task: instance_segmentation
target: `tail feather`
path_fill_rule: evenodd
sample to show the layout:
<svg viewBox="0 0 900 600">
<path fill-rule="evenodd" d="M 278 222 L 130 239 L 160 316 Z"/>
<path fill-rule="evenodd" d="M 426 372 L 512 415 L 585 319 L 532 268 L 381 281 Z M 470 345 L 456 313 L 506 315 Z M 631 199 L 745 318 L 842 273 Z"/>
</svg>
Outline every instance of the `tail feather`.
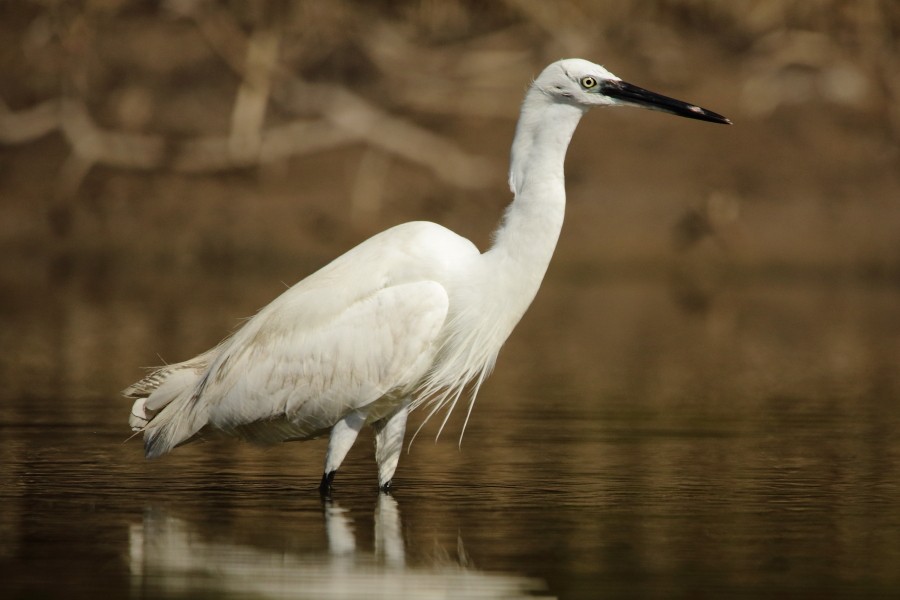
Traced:
<svg viewBox="0 0 900 600">
<path fill-rule="evenodd" d="M 181 365 L 176 365 L 172 366 L 167 366 L 156 369 L 146 376 L 128 387 L 121 392 L 123 396 L 130 398 L 145 398 L 152 394 L 159 387 L 174 373 L 180 370 Z"/>
<path fill-rule="evenodd" d="M 177 446 L 190 441 L 208 422 L 208 407 L 196 397 L 197 387 L 202 369 L 182 364 L 159 369 L 123 391 L 123 395 L 135 399 L 129 418 L 129 423 L 133 431 L 144 433 L 146 458 L 152 458 L 162 456 Z"/>
<path fill-rule="evenodd" d="M 169 402 L 159 413 L 155 415 L 143 429 L 145 454 L 146 458 L 157 458 L 167 453 L 176 447 L 191 440 L 208 423 L 208 407 L 198 400 L 192 388 L 186 390 L 176 398 Z"/>
<path fill-rule="evenodd" d="M 154 413 L 146 409 L 146 398 L 138 398 L 133 404 L 129 418 L 129 424 L 133 432 L 141 432 L 153 417 Z"/>
</svg>

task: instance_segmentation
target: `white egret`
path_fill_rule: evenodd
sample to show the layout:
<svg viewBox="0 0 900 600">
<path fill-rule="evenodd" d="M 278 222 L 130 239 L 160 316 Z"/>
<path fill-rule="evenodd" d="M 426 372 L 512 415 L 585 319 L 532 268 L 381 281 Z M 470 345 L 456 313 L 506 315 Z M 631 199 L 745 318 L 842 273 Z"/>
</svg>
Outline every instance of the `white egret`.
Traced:
<svg viewBox="0 0 900 600">
<path fill-rule="evenodd" d="M 129 421 L 133 429 L 144 433 L 146 457 L 158 457 L 210 430 L 265 444 L 314 438 L 331 432 L 320 490 L 329 493 L 335 474 L 364 424 L 374 427 L 379 487 L 389 489 L 398 463 L 409 411 L 423 404 L 430 406 L 429 417 L 445 407 L 448 415 L 469 388 L 468 420 L 479 386 L 491 370 L 500 349 L 536 295 L 557 242 L 565 208 L 564 157 L 575 128 L 586 111 L 595 106 L 638 106 L 714 123 L 731 123 L 720 114 L 628 84 L 602 67 L 582 59 L 567 59 L 550 64 L 527 89 L 512 147 L 509 184 L 515 198 L 506 211 L 489 250 L 481 253 L 472 242 L 437 224 L 421 221 L 398 225 L 372 237 L 284 292 L 218 346 L 188 361 L 160 368 L 122 392 L 135 400 Z"/>
</svg>

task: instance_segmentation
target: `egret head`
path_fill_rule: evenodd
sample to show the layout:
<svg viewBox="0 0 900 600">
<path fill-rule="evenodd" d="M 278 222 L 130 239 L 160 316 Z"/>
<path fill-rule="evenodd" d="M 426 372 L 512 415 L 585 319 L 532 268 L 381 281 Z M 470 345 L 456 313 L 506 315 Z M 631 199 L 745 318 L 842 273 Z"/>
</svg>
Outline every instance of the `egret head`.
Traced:
<svg viewBox="0 0 900 600">
<path fill-rule="evenodd" d="M 585 110 L 597 106 L 635 106 L 665 112 L 679 116 L 716 123 L 731 124 L 730 120 L 721 115 L 695 105 L 658 94 L 623 81 L 603 67 L 582 59 L 564 59 L 551 64 L 537 77 L 533 84 L 535 88 L 556 102 L 575 105 Z"/>
</svg>

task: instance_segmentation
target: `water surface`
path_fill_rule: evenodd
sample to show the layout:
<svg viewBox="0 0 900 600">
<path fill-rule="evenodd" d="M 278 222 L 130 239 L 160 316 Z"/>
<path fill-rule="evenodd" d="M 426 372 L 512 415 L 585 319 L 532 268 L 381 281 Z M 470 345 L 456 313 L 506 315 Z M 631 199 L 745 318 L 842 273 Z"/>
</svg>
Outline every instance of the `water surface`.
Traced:
<svg viewBox="0 0 900 600">
<path fill-rule="evenodd" d="M 460 447 L 460 413 L 437 443 L 430 425 L 401 460 L 391 497 L 377 494 L 370 435 L 363 435 L 338 476 L 334 498 L 324 503 L 316 492 L 325 440 L 265 449 L 219 441 L 187 446 L 160 460 L 144 461 L 138 440 L 126 443 L 128 403 L 115 393 L 140 375 L 139 365 L 182 359 L 215 343 L 230 326 L 278 292 L 279 278 L 244 274 L 204 282 L 188 277 L 160 290 L 155 278 L 78 269 L 64 277 L 52 270 L 4 284 L 0 400 L 0 571 L 5 597 L 469 598 L 768 597 L 895 597 L 900 590 L 900 408 L 900 289 L 882 282 L 764 280 L 730 281 L 698 293 L 670 280 L 553 276 L 503 352 L 496 372 L 484 388 Z"/>
</svg>

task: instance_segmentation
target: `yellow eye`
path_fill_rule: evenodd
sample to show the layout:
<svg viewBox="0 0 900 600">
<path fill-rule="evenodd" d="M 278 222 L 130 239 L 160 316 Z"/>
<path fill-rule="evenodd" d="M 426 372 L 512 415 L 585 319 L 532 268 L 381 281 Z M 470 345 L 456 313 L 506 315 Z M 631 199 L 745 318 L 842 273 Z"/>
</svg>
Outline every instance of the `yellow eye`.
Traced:
<svg viewBox="0 0 900 600">
<path fill-rule="evenodd" d="M 594 77 L 586 76 L 581 79 L 580 82 L 583 88 L 588 89 L 593 88 L 597 86 L 597 81 Z"/>
</svg>

